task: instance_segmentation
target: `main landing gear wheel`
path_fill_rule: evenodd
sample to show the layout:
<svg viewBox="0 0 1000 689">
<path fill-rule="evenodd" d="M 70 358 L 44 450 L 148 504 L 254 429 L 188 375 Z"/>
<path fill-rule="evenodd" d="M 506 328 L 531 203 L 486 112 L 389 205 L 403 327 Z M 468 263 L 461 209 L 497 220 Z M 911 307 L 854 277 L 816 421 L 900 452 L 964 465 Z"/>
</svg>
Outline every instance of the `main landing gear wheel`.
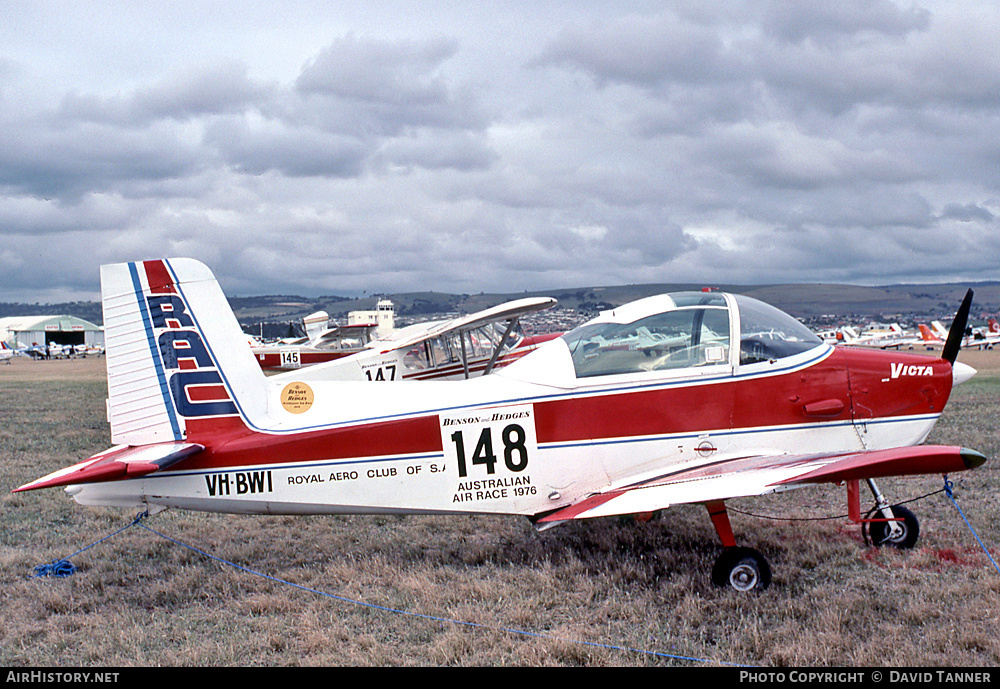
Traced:
<svg viewBox="0 0 1000 689">
<path fill-rule="evenodd" d="M 771 579 L 771 572 L 769 564 L 762 554 L 752 548 L 740 547 L 730 547 L 723 550 L 713 566 L 712 577 L 713 583 L 718 586 L 729 586 L 740 592 L 762 591 L 769 586 Z"/>
<path fill-rule="evenodd" d="M 892 512 L 893 520 L 889 521 L 874 521 L 866 522 L 864 529 L 866 540 L 876 547 L 887 545 L 902 549 L 913 548 L 919 535 L 919 524 L 917 519 L 911 511 L 904 507 L 897 505 L 889 508 Z M 881 516 L 877 509 L 874 514 L 876 519 Z"/>
</svg>

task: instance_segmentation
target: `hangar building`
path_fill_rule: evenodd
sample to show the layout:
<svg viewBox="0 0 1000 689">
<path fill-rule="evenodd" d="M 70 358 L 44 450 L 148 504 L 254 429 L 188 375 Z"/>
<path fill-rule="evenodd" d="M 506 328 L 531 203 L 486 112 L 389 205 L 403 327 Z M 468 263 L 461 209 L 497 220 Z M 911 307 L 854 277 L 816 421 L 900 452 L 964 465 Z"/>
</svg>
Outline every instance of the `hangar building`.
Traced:
<svg viewBox="0 0 1000 689">
<path fill-rule="evenodd" d="M 104 349 L 104 333 L 102 328 L 90 322 L 73 316 L 64 315 L 30 316 L 0 318 L 0 338 L 11 347 L 54 344 L 63 345 L 82 345 Z"/>
</svg>

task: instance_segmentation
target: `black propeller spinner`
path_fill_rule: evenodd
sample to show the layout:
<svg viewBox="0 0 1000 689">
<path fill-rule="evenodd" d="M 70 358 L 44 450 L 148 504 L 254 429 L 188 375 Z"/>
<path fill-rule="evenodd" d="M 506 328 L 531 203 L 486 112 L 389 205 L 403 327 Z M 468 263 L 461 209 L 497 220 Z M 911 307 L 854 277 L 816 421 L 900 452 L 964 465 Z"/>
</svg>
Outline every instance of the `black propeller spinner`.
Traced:
<svg viewBox="0 0 1000 689">
<path fill-rule="evenodd" d="M 957 312 L 949 331 L 948 337 L 942 351 L 942 357 L 951 364 L 954 364 L 960 349 L 967 325 L 973 294 L 973 290 L 969 289 L 962 303 Z"/>
</svg>

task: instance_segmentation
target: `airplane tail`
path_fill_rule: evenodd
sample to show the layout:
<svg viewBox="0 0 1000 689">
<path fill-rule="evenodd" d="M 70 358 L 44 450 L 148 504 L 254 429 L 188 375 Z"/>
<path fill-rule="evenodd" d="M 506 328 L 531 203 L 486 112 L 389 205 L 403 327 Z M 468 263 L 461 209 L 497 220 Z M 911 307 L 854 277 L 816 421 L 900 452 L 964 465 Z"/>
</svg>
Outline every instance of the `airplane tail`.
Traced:
<svg viewBox="0 0 1000 689">
<path fill-rule="evenodd" d="M 943 341 L 929 326 L 922 324 L 918 325 L 920 331 L 922 340 L 926 342 L 941 342 Z"/>
<path fill-rule="evenodd" d="M 329 316 L 327 312 L 323 311 L 318 311 L 303 318 L 303 325 L 306 333 L 307 341 L 313 342 L 327 329 L 329 321 Z"/>
<path fill-rule="evenodd" d="M 264 387 L 265 378 L 251 351 L 245 337 L 215 277 L 206 266 L 192 259 L 167 259 L 101 266 L 101 276 L 108 376 L 108 417 L 114 444 L 139 445 L 190 440 L 202 431 L 229 427 L 261 414 L 265 404 L 263 394 L 244 394 Z"/>
<path fill-rule="evenodd" d="M 841 331 L 843 335 L 842 339 L 844 344 L 852 344 L 858 341 L 859 336 L 857 332 L 853 328 L 849 327 L 844 327 Z"/>
</svg>

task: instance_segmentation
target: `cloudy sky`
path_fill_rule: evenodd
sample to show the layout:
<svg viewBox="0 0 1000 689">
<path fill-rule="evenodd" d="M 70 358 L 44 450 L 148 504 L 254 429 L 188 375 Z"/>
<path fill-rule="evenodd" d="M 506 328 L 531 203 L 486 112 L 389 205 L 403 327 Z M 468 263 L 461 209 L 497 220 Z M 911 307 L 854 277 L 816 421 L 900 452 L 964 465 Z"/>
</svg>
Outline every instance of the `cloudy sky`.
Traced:
<svg viewBox="0 0 1000 689">
<path fill-rule="evenodd" d="M 751 2 L 535 0 L 328 2 L 306 0 L 0 1 L 0 302 L 97 298 L 99 264 L 165 256 L 194 256 L 212 266 L 228 295 L 349 293 L 416 290 L 507 292 L 588 285 L 687 281 L 710 283 L 973 281 L 1000 278 L 1000 54 L 996 42 L 1000 5 L 973 0 L 755 0 Z"/>
</svg>

